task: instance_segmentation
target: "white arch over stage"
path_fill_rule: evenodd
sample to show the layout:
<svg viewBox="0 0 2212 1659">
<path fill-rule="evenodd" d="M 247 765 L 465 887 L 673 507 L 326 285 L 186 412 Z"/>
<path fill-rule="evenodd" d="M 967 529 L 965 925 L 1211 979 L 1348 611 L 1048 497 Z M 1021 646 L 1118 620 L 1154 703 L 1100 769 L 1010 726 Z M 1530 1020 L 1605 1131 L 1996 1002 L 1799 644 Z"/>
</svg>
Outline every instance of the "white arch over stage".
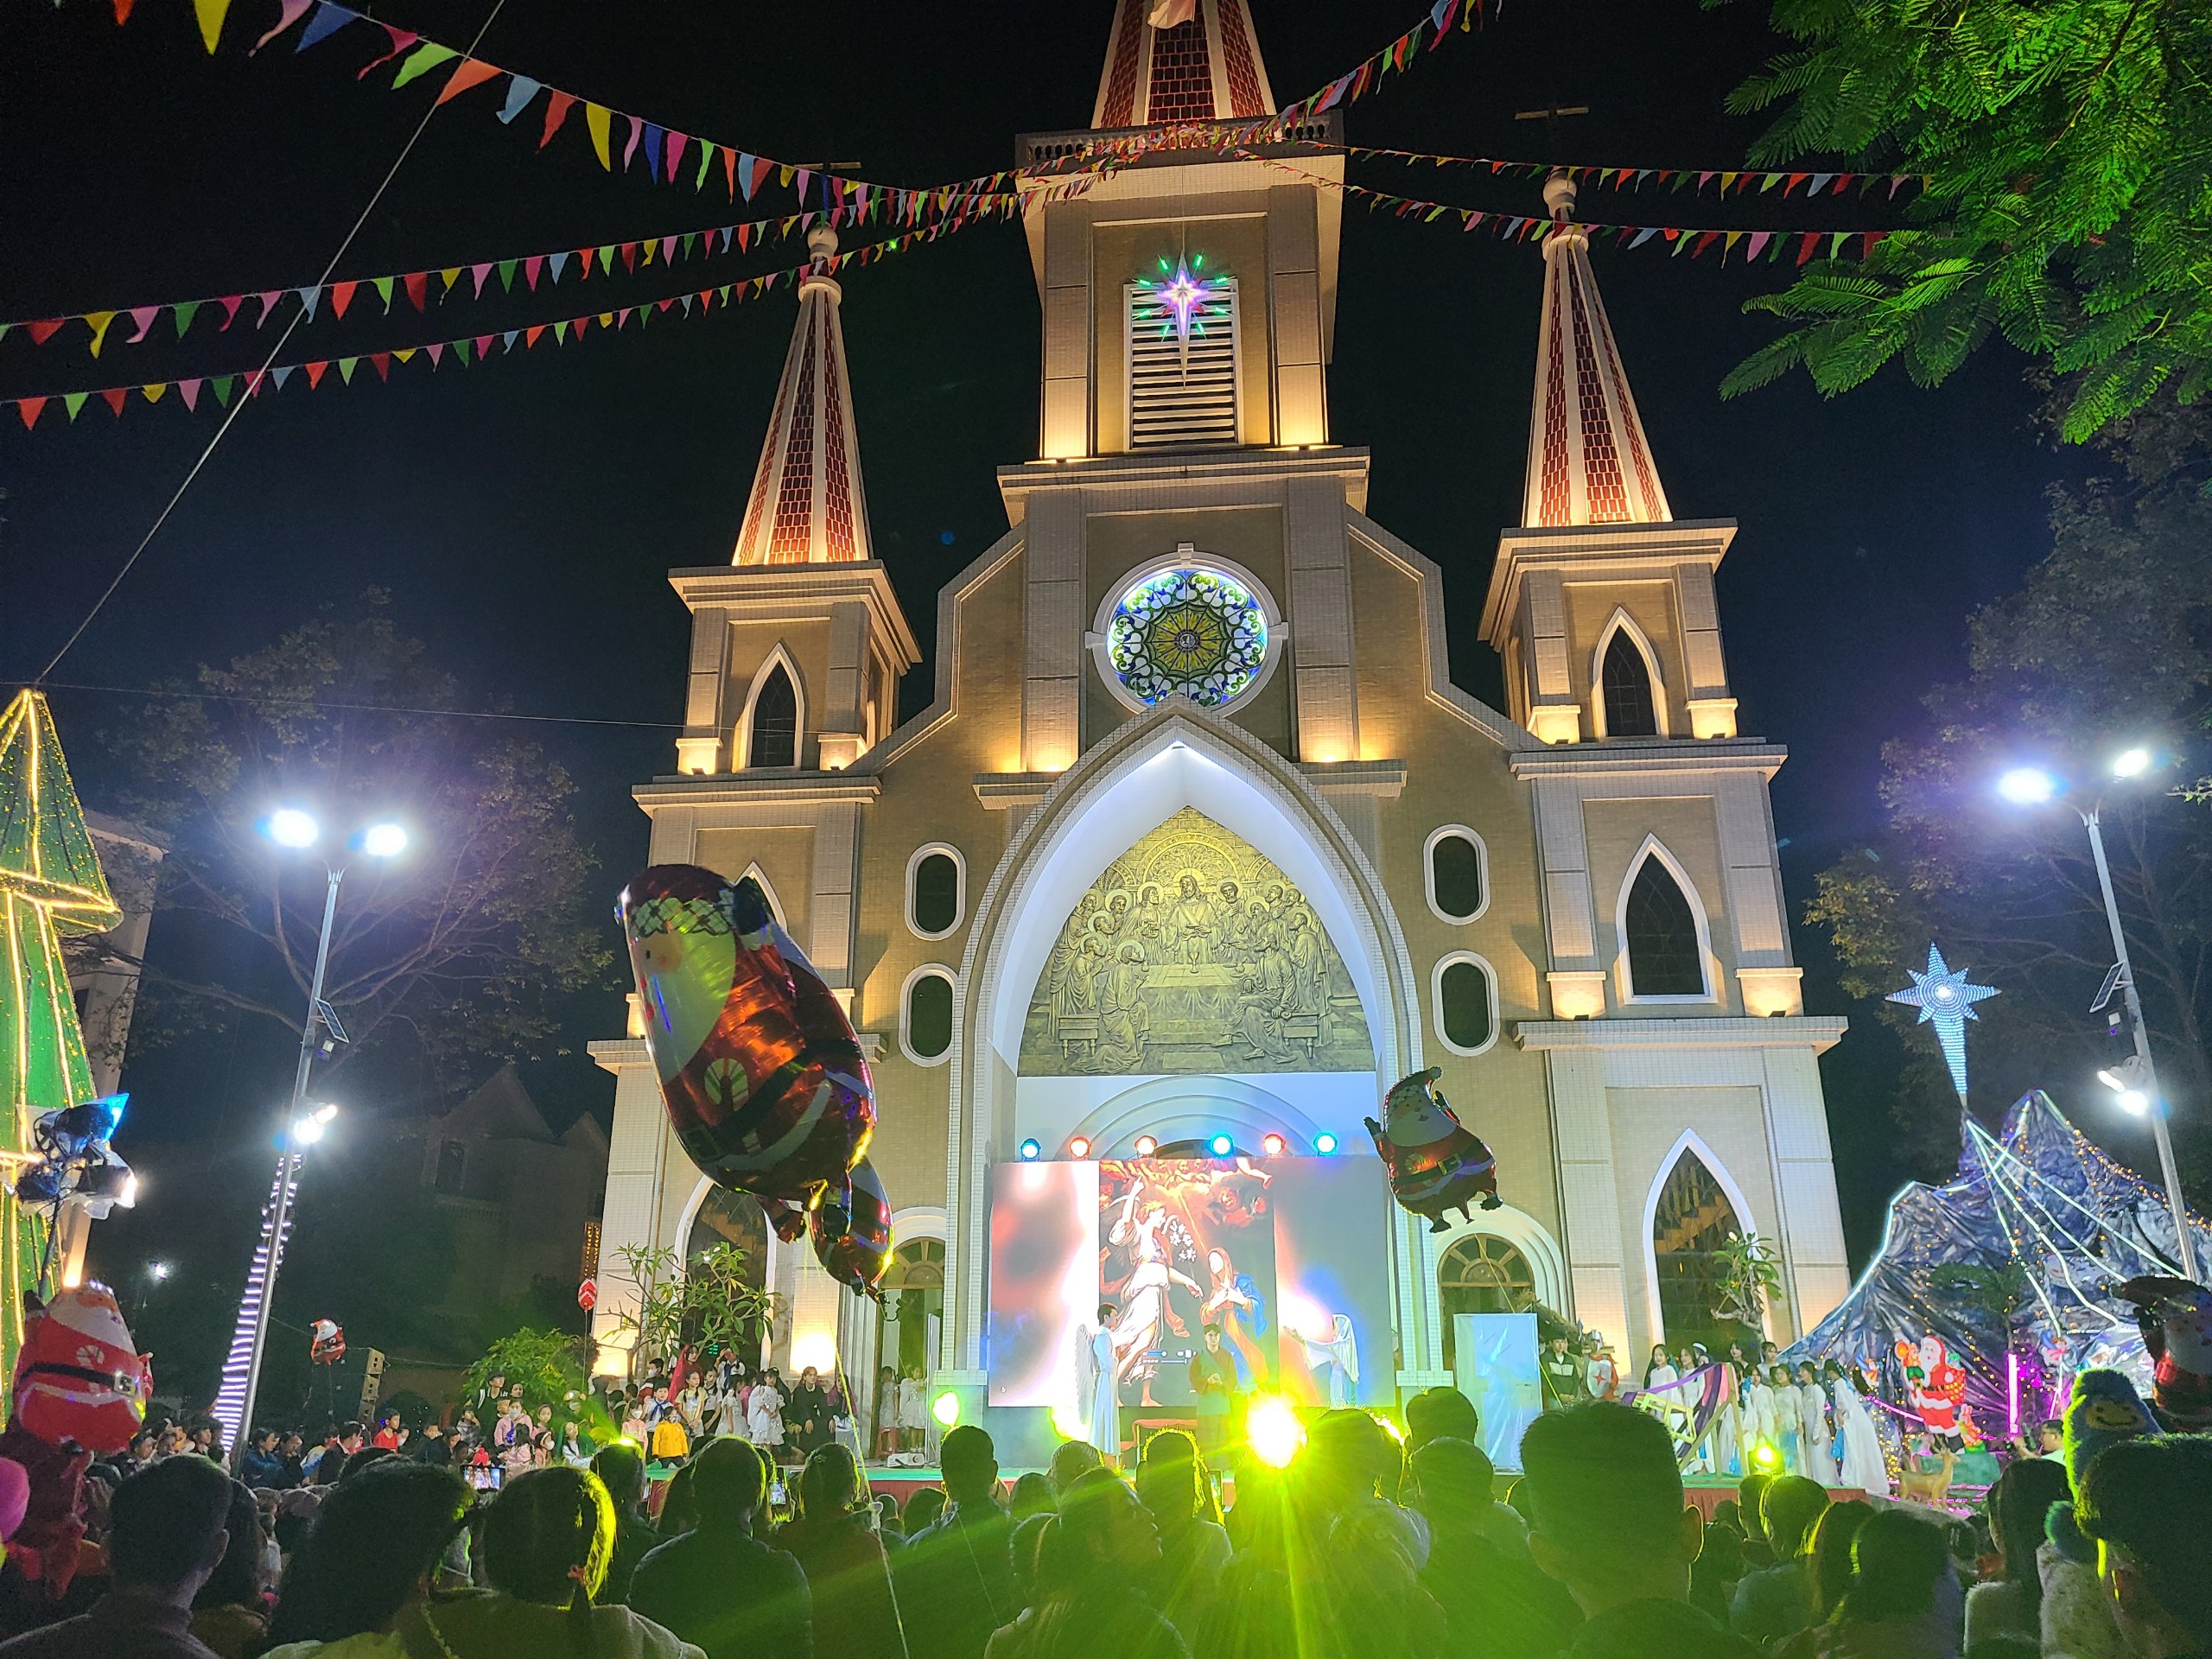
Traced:
<svg viewBox="0 0 2212 1659">
<path fill-rule="evenodd" d="M 1336 945 L 1361 1002 L 1376 1053 L 1377 1088 L 1421 1065 L 1421 988 L 1400 927 L 1376 872 L 1349 829 L 1300 768 L 1248 732 L 1178 697 L 1127 723 L 1060 776 L 1015 834 L 976 901 L 955 1000 L 947 1180 L 956 1221 L 947 1242 L 947 1366 L 982 1380 L 990 1166 L 1015 1156 L 1015 1063 L 1030 998 L 1058 931 L 1079 898 L 1116 857 L 1175 812 L 1190 806 L 1243 838 L 1295 881 Z M 1408 1366 L 1431 1369 L 1441 1363 L 1433 1285 L 1421 1275 L 1424 1256 L 1407 1217 L 1394 1233 L 1399 1323 Z M 1192 1086 L 1221 1079 L 1175 1079 Z"/>
</svg>

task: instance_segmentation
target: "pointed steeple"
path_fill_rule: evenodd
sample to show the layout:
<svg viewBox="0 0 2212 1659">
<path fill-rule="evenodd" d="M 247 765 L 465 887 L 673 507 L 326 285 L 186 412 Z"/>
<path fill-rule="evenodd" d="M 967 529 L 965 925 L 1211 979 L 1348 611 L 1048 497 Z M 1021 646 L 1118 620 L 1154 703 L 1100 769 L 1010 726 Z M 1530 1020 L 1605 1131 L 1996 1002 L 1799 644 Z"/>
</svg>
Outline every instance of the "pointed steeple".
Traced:
<svg viewBox="0 0 2212 1659">
<path fill-rule="evenodd" d="M 1246 0 L 1118 0 L 1091 124 L 1096 130 L 1256 118 L 1277 113 Z"/>
<path fill-rule="evenodd" d="M 1530 528 L 1669 521 L 1672 517 L 1588 259 L 1586 235 L 1572 219 L 1576 192 L 1573 178 L 1556 172 L 1546 181 L 1543 197 L 1554 221 L 1542 246 L 1546 264 L 1522 524 Z"/>
<path fill-rule="evenodd" d="M 733 562 L 737 566 L 868 561 L 872 554 L 839 308 L 842 290 L 829 273 L 838 240 L 832 228 L 817 225 L 808 235 L 811 267 L 801 281 L 799 313 Z"/>
</svg>

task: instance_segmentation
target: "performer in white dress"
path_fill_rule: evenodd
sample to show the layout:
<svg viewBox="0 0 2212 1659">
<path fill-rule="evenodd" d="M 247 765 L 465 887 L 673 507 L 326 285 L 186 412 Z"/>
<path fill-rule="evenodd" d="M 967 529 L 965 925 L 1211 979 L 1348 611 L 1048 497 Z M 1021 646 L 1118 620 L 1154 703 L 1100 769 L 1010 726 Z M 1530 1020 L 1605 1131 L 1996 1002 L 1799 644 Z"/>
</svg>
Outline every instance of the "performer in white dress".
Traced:
<svg viewBox="0 0 2212 1659">
<path fill-rule="evenodd" d="M 1839 1482 L 1843 1487 L 1862 1491 L 1877 1498 L 1887 1498 L 1892 1493 L 1888 1469 L 1874 1422 L 1853 1381 L 1835 1362 L 1830 1362 L 1829 1391 L 1834 1408 L 1837 1439 L 1840 1449 Z"/>
<path fill-rule="evenodd" d="M 1656 1414 L 1673 1433 L 1677 1406 L 1675 1389 L 1668 1386 L 1678 1382 L 1680 1374 L 1664 1344 L 1655 1344 L 1651 1358 L 1644 1371 L 1642 1387 L 1647 1390 L 1664 1390 L 1642 1395 L 1636 1403 Z"/>
<path fill-rule="evenodd" d="M 780 1413 L 785 1400 L 771 1377 L 765 1376 L 753 1385 L 747 1400 L 751 1442 L 767 1450 L 772 1462 L 785 1436 Z"/>
<path fill-rule="evenodd" d="M 1777 1427 L 1777 1397 L 1766 1376 L 1755 1367 L 1748 1373 L 1745 1389 L 1744 1416 L 1747 1459 L 1753 1469 L 1760 1468 L 1759 1453 L 1762 1448 L 1780 1449 Z"/>
<path fill-rule="evenodd" d="M 1808 1361 L 1798 1365 L 1794 1389 L 1800 1416 L 1800 1453 L 1807 1476 L 1827 1487 L 1838 1484 L 1827 1411 L 1827 1395 L 1818 1382 L 1815 1366 Z"/>
<path fill-rule="evenodd" d="M 1116 1305 L 1108 1302 L 1097 1306 L 1096 1325 L 1078 1328 L 1078 1375 L 1083 1395 L 1084 1437 L 1108 1460 L 1119 1456 L 1119 1376 L 1116 1349 Z"/>
</svg>

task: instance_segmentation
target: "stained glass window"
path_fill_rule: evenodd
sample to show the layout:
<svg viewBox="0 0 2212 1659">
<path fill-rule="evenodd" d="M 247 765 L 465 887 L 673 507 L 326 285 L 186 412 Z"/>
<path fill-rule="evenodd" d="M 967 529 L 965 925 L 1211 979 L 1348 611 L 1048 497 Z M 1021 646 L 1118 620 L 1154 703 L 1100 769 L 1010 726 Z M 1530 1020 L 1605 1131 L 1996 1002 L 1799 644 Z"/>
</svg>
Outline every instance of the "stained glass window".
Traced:
<svg viewBox="0 0 2212 1659">
<path fill-rule="evenodd" d="M 1264 661 L 1268 644 L 1267 619 L 1257 600 L 1241 582 L 1216 570 L 1185 569 L 1160 573 L 1133 586 L 1121 597 L 1107 629 L 1107 652 L 1117 677 L 1133 695 L 1148 705 L 1179 693 L 1205 707 L 1221 707 L 1249 690 Z"/>
</svg>

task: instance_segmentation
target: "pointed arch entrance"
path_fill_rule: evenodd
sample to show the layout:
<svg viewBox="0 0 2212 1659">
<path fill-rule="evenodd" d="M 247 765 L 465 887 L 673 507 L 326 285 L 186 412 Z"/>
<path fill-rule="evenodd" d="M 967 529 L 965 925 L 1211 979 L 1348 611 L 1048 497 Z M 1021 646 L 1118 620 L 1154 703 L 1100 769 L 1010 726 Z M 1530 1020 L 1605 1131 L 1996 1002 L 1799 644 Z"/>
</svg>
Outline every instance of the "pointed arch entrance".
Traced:
<svg viewBox="0 0 2212 1659">
<path fill-rule="evenodd" d="M 1653 1339 L 1676 1348 L 1695 1342 L 1719 1354 L 1731 1340 L 1758 1338 L 1761 1333 L 1725 1317 L 1724 1260 L 1719 1252 L 1731 1241 L 1755 1230 L 1750 1204 L 1716 1155 L 1695 1133 L 1685 1132 L 1661 1162 L 1646 1204 L 1644 1245 Z"/>
<path fill-rule="evenodd" d="M 1298 768 L 1249 734 L 1178 698 L 1124 725 L 1059 779 L 1016 833 L 978 899 L 960 971 L 953 1042 L 948 1182 L 957 1217 L 948 1242 L 948 1366 L 981 1377 L 990 1166 L 1015 1157 L 1018 1069 L 1033 993 L 1067 918 L 1103 873 L 1144 836 L 1190 807 L 1256 850 L 1294 884 L 1341 958 L 1346 998 L 1364 1024 L 1373 1049 L 1373 1073 L 1338 1074 L 1338 1142 L 1349 1151 L 1364 1140 L 1357 1119 L 1374 1109 L 1380 1086 L 1421 1064 L 1420 1001 L 1408 951 L 1377 874 L 1349 830 Z M 1420 1290 L 1421 1318 L 1405 1306 L 1405 1286 L 1420 1284 L 1411 1231 L 1394 1230 L 1401 1325 L 1408 1364 L 1436 1363 L 1432 1292 Z M 1128 1081 L 1100 1077 L 1101 1103 Z"/>
</svg>

